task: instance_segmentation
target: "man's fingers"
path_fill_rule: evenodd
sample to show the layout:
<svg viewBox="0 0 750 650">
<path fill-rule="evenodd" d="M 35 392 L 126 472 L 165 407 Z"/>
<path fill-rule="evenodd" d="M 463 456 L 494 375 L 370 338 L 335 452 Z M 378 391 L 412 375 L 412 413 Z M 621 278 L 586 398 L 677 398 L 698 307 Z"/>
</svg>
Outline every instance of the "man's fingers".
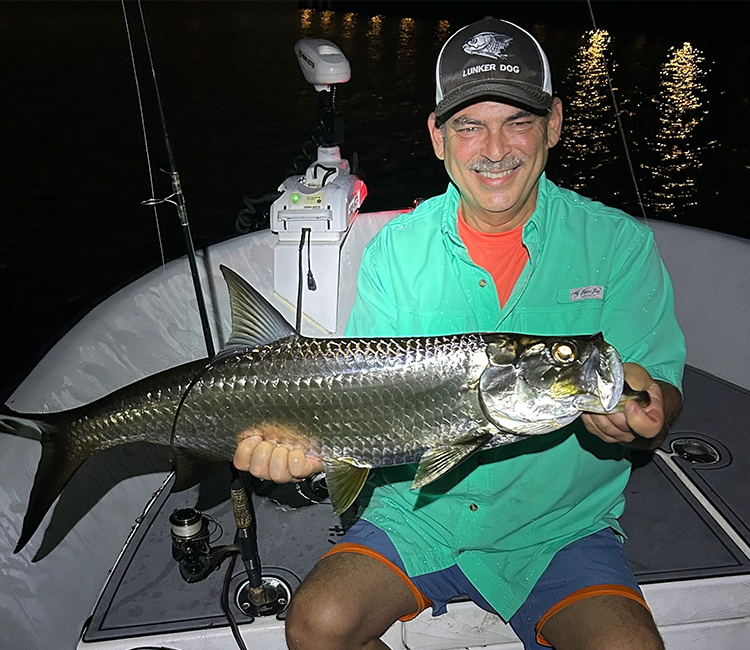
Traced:
<svg viewBox="0 0 750 650">
<path fill-rule="evenodd" d="M 239 442 L 234 455 L 233 463 L 236 468 L 241 471 L 250 471 L 250 464 L 253 453 L 257 446 L 262 440 L 261 436 L 250 435 Z"/>
<path fill-rule="evenodd" d="M 294 479 L 289 470 L 289 448 L 282 446 L 278 446 L 272 450 L 269 471 L 271 480 L 278 483 L 287 483 L 293 481 Z"/>
<path fill-rule="evenodd" d="M 249 471 L 255 476 L 264 480 L 271 480 L 270 467 L 272 454 L 277 444 L 262 440 L 253 450 L 249 465 Z"/>
<path fill-rule="evenodd" d="M 615 413 L 606 415 L 586 413 L 582 417 L 586 430 L 607 442 L 617 442 L 625 444 L 629 444 L 637 438 L 653 438 L 661 432 L 664 424 L 663 397 L 660 387 L 653 380 L 647 388 L 652 402 L 644 409 L 634 401 L 627 402 L 623 413 Z M 637 372 L 641 368 L 635 364 L 631 364 Z M 634 384 L 638 381 L 637 376 Z"/>
<path fill-rule="evenodd" d="M 313 459 L 307 458 L 301 449 L 296 448 L 289 451 L 288 462 L 289 472 L 294 479 L 302 479 L 314 473 L 324 471 L 323 463 L 318 459 Z"/>
<path fill-rule="evenodd" d="M 623 364 L 624 379 L 633 390 L 647 390 L 654 382 L 651 376 L 647 370 L 638 364 L 630 362 Z"/>
<path fill-rule="evenodd" d="M 628 426 L 624 414 L 614 414 L 610 416 L 604 415 L 586 413 L 582 415 L 582 419 L 585 426 L 588 431 L 605 441 L 610 443 L 619 442 L 631 442 L 634 437 Z"/>
<path fill-rule="evenodd" d="M 248 471 L 255 476 L 263 480 L 269 480 L 279 483 L 297 482 L 315 473 L 324 471 L 324 466 L 321 460 L 317 458 L 308 458 L 302 449 L 296 448 L 290 450 L 287 446 L 279 445 L 275 442 L 265 440 L 261 435 L 268 432 L 263 429 L 259 430 L 251 429 L 240 435 L 238 444 L 233 461 L 236 468 L 242 471 Z"/>
<path fill-rule="evenodd" d="M 660 400 L 656 403 L 652 398 L 652 402 L 647 409 L 643 409 L 640 405 L 632 401 L 627 403 L 625 407 L 625 414 L 629 428 L 641 437 L 650 438 L 655 437 L 661 431 L 664 422 L 662 405 Z"/>
</svg>

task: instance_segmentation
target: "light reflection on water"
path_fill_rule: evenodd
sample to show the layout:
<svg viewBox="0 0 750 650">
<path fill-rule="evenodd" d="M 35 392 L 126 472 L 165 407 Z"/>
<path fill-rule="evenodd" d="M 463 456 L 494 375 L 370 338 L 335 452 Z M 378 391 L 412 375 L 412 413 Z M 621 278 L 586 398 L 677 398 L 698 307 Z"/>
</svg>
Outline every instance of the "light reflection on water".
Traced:
<svg viewBox="0 0 750 650">
<path fill-rule="evenodd" d="M 436 37 L 438 42 L 441 46 L 450 35 L 452 30 L 450 21 L 446 20 L 438 20 L 436 31 Z"/>
<path fill-rule="evenodd" d="M 334 12 L 329 10 L 320 12 L 320 25 L 322 29 L 324 35 L 329 36 L 332 31 Z"/>
<path fill-rule="evenodd" d="M 403 61 L 407 61 L 411 59 L 415 53 L 414 35 L 415 27 L 415 20 L 412 18 L 402 18 L 399 22 L 399 43 L 398 52 L 399 60 Z"/>
<path fill-rule="evenodd" d="M 662 215 L 674 216 L 684 207 L 695 205 L 696 187 L 695 172 L 702 167 L 701 155 L 705 147 L 698 146 L 694 139 L 694 131 L 708 113 L 702 100 L 707 88 L 699 81 L 709 72 L 701 67 L 705 60 L 701 52 L 686 42 L 679 48 L 670 49 L 668 59 L 661 67 L 659 93 L 654 99 L 658 110 L 659 128 L 655 136 L 653 147 L 659 161 L 650 168 L 656 182 L 656 187 L 649 195 L 649 202 L 652 208 Z"/>
<path fill-rule="evenodd" d="M 370 56 L 373 60 L 380 60 L 381 50 L 380 38 L 383 25 L 383 17 L 380 15 L 376 15 L 368 18 L 367 38 L 368 40 L 368 49 Z"/>
<path fill-rule="evenodd" d="M 702 167 L 701 155 L 705 149 L 714 146 L 713 141 L 700 146 L 694 136 L 694 131 L 708 113 L 701 98 L 707 90 L 700 80 L 709 72 L 701 67 L 705 60 L 701 52 L 686 42 L 680 48 L 672 47 L 660 67 L 658 93 L 651 99 L 657 110 L 658 127 L 644 139 L 650 151 L 644 157 L 648 161 L 655 157 L 655 162 L 644 162 L 635 166 L 648 172 L 645 178 L 638 168 L 631 170 L 648 189 L 643 195 L 646 214 L 650 216 L 673 217 L 696 204 L 697 171 Z M 594 193 L 601 171 L 624 155 L 610 88 L 610 80 L 616 96 L 620 95 L 616 84 L 617 64 L 610 56 L 611 36 L 605 29 L 587 32 L 563 83 L 567 92 L 565 127 L 561 144 L 563 150 L 560 163 L 568 175 L 566 185 L 584 194 Z M 621 108 L 629 103 L 626 99 L 620 107 L 622 116 L 640 110 L 636 103 L 630 111 Z M 634 136 L 626 131 L 625 136 L 633 147 Z"/>
<path fill-rule="evenodd" d="M 314 13 L 312 9 L 304 9 L 299 11 L 300 19 L 300 28 L 303 34 L 306 34 L 312 26 L 312 21 Z"/>
<path fill-rule="evenodd" d="M 608 84 L 608 73 L 614 75 L 615 65 L 607 60 L 611 38 L 608 32 L 602 29 L 588 32 L 584 35 L 584 43 L 576 53 L 573 65 L 569 68 L 564 84 L 567 91 L 566 116 L 561 146 L 563 150 L 561 157 L 561 166 L 572 174 L 567 184 L 573 189 L 586 194 L 601 167 L 613 161 L 616 157 L 613 153 L 613 142 L 616 135 L 616 119 Z"/>
<path fill-rule="evenodd" d="M 354 37 L 357 20 L 357 13 L 346 13 L 343 17 L 343 21 L 342 38 L 346 40 L 350 40 Z"/>
</svg>

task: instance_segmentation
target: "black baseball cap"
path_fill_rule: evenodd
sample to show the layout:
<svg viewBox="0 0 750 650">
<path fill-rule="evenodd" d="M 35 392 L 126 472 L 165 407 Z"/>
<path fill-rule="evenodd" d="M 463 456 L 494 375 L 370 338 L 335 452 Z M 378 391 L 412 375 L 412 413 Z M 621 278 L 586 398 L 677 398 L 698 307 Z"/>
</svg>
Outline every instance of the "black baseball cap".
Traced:
<svg viewBox="0 0 750 650">
<path fill-rule="evenodd" d="M 541 45 L 530 33 L 514 24 L 503 20 L 488 17 L 460 29 L 446 41 L 438 58 L 436 72 L 437 89 L 435 115 L 440 124 L 461 108 L 482 98 L 497 99 L 538 112 L 548 111 L 552 104 L 552 88 L 549 64 Z"/>
</svg>

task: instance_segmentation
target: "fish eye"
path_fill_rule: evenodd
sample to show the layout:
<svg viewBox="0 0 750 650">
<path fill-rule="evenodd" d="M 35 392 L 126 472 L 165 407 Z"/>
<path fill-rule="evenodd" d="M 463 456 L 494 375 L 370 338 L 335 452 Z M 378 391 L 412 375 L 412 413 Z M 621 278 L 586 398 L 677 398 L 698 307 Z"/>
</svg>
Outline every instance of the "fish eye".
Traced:
<svg viewBox="0 0 750 650">
<path fill-rule="evenodd" d="M 554 360 L 559 363 L 564 364 L 568 364 L 574 362 L 577 358 L 577 350 L 575 345 L 571 342 L 567 342 L 563 341 L 554 343 L 551 348 L 551 353 Z"/>
</svg>

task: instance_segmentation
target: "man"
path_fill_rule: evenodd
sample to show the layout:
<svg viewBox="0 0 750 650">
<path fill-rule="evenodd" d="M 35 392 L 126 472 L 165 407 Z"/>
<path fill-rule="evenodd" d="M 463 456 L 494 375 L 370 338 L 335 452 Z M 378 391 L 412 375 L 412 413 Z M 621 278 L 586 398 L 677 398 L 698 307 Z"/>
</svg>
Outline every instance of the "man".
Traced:
<svg viewBox="0 0 750 650">
<path fill-rule="evenodd" d="M 626 377 L 634 388 L 648 389 L 652 404 L 644 410 L 632 401 L 620 415 L 586 415 L 560 431 L 479 453 L 422 491 L 409 491 L 414 465 L 379 470 L 363 492 L 361 518 L 314 570 L 296 593 L 287 620 L 287 640 L 291 650 L 385 648 L 379 637 L 398 619 L 407 620 L 429 606 L 437 616 L 451 598 L 464 594 L 509 622 L 527 647 L 649 649 L 664 647 L 623 552 L 618 521 L 624 506 L 623 490 L 629 475 L 626 446 L 656 446 L 679 409 L 685 343 L 674 316 L 671 284 L 656 251 L 650 231 L 622 213 L 556 187 L 543 174 L 549 150 L 559 141 L 563 121 L 561 100 L 553 98 L 547 58 L 535 38 L 514 24 L 488 18 L 459 30 L 445 44 L 438 59 L 436 108 L 427 121 L 436 156 L 442 159 L 452 182 L 445 194 L 429 200 L 384 227 L 366 249 L 360 270 L 357 298 L 346 334 L 359 337 L 433 335 L 473 331 L 509 331 L 545 335 L 574 335 L 601 331 L 626 362 Z M 322 468 L 319 462 L 251 436 L 238 446 L 234 464 L 262 478 L 291 482 Z"/>
</svg>

